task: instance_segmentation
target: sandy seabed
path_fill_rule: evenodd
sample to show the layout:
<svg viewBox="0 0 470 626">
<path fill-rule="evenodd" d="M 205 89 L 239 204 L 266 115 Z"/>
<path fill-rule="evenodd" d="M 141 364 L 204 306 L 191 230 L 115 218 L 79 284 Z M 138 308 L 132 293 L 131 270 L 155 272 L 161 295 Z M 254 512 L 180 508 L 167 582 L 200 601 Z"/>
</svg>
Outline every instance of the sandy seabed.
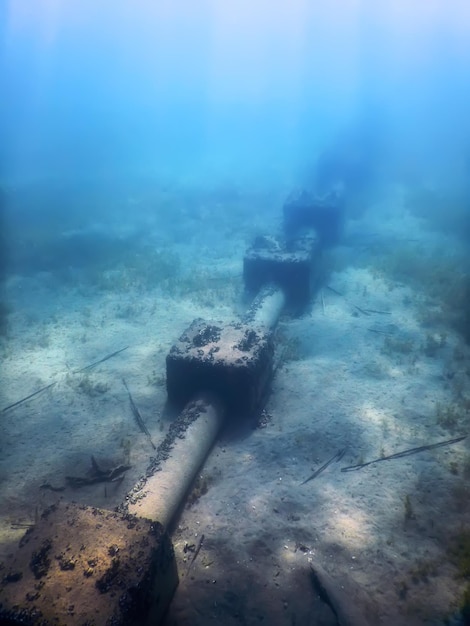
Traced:
<svg viewBox="0 0 470 626">
<path fill-rule="evenodd" d="M 456 612 L 463 586 L 449 552 L 454 538 L 469 521 L 469 440 L 343 473 L 341 468 L 466 434 L 469 421 L 461 401 L 469 397 L 470 350 L 450 328 L 422 321 L 428 302 L 422 293 L 369 266 L 356 265 L 359 249 L 353 246 L 331 250 L 332 270 L 309 311 L 297 318 L 281 318 L 278 343 L 285 355 L 272 383 L 272 390 L 259 423 L 231 425 L 216 443 L 171 534 L 181 579 L 166 620 L 167 626 L 217 624 L 355 625 L 442 624 Z M 11 308 L 8 336 L 2 342 L 1 406 L 6 406 L 52 382 L 52 388 L 1 414 L 0 473 L 0 559 L 13 550 L 28 524 L 58 498 L 105 508 L 115 508 L 144 472 L 154 451 L 134 420 L 122 379 L 126 380 L 156 445 L 164 438 L 170 422 L 165 410 L 165 357 L 173 343 L 196 316 L 226 322 L 240 311 L 242 256 L 248 242 L 245 232 L 212 233 L 209 218 L 204 232 L 218 244 L 201 250 L 196 235 L 180 246 L 180 256 L 207 278 L 199 290 L 176 296 L 157 284 L 154 288 L 97 289 L 80 281 L 59 285 L 51 273 L 10 277 L 6 287 Z M 357 231 L 366 223 L 380 234 L 407 238 L 411 228 L 424 243 L 434 238 L 401 207 L 374 223 L 370 215 L 352 225 Z M 123 481 L 55 492 L 41 485 L 64 486 L 66 475 L 85 475 L 90 469 L 92 455 L 106 468 L 130 462 Z M 309 483 L 302 482 L 343 448 L 346 454 Z M 88 370 L 76 371 L 125 346 L 127 350 Z M 328 600 L 312 579 L 312 567 L 326 582 Z M 204 544 L 191 566 L 192 550 L 204 533 Z"/>
</svg>

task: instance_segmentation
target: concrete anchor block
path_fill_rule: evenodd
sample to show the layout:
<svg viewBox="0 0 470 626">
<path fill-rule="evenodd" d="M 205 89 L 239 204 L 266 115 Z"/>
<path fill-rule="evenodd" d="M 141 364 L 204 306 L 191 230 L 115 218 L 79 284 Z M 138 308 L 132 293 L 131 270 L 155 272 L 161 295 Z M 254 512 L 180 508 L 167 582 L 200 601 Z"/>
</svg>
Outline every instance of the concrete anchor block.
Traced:
<svg viewBox="0 0 470 626">
<path fill-rule="evenodd" d="M 320 260 L 320 249 L 318 237 L 314 234 L 310 233 L 291 242 L 287 245 L 273 237 L 258 237 L 247 251 L 244 258 L 243 272 L 245 287 L 248 293 L 256 293 L 266 284 L 273 283 L 281 287 L 286 296 L 286 304 L 289 309 L 296 311 L 305 309 L 311 301 L 312 296 L 319 278 Z"/>
<path fill-rule="evenodd" d="M 345 217 L 345 205 L 343 196 L 340 191 L 334 191 L 320 198 L 306 191 L 302 191 L 288 196 L 283 208 L 284 232 L 288 239 L 294 238 L 307 229 L 313 228 L 318 235 L 322 245 L 329 246 L 338 243 L 341 235 Z"/>
<path fill-rule="evenodd" d="M 274 348 L 272 332 L 264 327 L 257 327 L 240 322 L 225 324 L 195 319 L 171 349 L 166 359 L 167 389 L 169 401 L 179 408 L 183 407 L 193 396 L 202 391 L 214 393 L 226 405 L 228 413 L 252 414 L 258 410 L 265 394 L 267 385 L 272 375 Z"/>
<path fill-rule="evenodd" d="M 37 524 L 26 532 L 20 542 L 18 550 L 3 563 L 0 572 L 0 623 L 9 625 L 44 626 L 142 626 L 159 623 L 172 597 L 178 581 L 173 549 L 168 536 L 159 524 L 132 516 L 75 504 L 60 502 L 44 512 Z"/>
</svg>

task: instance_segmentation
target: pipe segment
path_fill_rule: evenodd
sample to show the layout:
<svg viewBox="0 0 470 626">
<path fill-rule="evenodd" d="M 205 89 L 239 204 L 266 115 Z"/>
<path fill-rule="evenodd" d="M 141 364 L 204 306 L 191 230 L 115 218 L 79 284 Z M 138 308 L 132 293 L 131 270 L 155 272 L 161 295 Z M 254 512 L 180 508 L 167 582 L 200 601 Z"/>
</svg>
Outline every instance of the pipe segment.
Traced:
<svg viewBox="0 0 470 626">
<path fill-rule="evenodd" d="M 268 285 L 262 289 L 252 304 L 244 319 L 245 322 L 253 325 L 262 326 L 271 331 L 275 329 L 286 302 L 286 295 L 282 288 L 275 285 Z"/>
<path fill-rule="evenodd" d="M 137 516 L 160 522 L 167 529 L 182 503 L 193 481 L 205 460 L 222 426 L 225 413 L 223 405 L 214 397 L 209 394 L 201 393 L 188 404 L 171 426 L 168 435 L 157 450 L 157 455 L 153 464 L 149 469 L 148 476 L 139 483 L 131 494 L 128 494 L 128 512 Z"/>
</svg>

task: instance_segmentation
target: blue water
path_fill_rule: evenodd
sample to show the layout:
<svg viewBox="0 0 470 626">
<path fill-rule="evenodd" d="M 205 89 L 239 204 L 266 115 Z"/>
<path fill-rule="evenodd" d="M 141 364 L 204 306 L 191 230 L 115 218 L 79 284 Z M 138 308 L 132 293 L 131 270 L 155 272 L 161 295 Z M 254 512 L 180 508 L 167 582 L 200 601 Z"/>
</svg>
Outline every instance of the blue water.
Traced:
<svg viewBox="0 0 470 626">
<path fill-rule="evenodd" d="M 455 266 L 464 279 L 447 298 L 448 308 L 460 311 L 468 307 L 468 253 L 461 256 L 470 239 L 470 10 L 464 1 L 418 3 L 401 0 L 379 3 L 361 0 L 323 4 L 301 0 L 267 2 L 176 1 L 172 2 L 69 0 L 6 0 L 1 4 L 0 107 L 0 218 L 3 274 L 9 276 L 50 272 L 61 279 L 84 280 L 86 271 L 115 271 L 157 264 L 164 278 L 168 273 L 155 256 L 164 247 L 184 259 L 173 266 L 192 266 L 196 245 L 200 262 L 231 257 L 240 261 L 253 235 L 279 230 L 286 195 L 300 188 L 322 196 L 339 187 L 345 193 L 348 240 L 369 249 L 381 210 L 387 223 L 392 222 L 394 197 L 427 227 L 456 241 L 441 244 L 444 256 L 459 255 Z M 396 232 L 397 223 L 389 239 L 417 241 L 422 232 Z M 458 327 L 469 338 L 467 313 Z M 368 216 L 359 226 L 353 221 Z"/>
<path fill-rule="evenodd" d="M 210 0 L 194 3 L 178 0 L 174 2 L 65 0 L 4 0 L 2 7 L 2 52 L 1 157 L 3 181 L 22 181 L 39 177 L 69 178 L 130 176 L 147 170 L 212 177 L 218 175 L 273 175 L 273 167 L 297 173 L 340 133 L 360 125 L 388 143 L 381 157 L 397 167 L 393 160 L 412 160 L 414 168 L 443 167 L 449 170 L 468 149 L 470 89 L 468 79 L 470 19 L 466 2 L 370 2 L 366 1 L 321 3 L 301 1 L 220 2 Z"/>
<path fill-rule="evenodd" d="M 219 202 L 242 188 L 276 188 L 279 200 L 265 207 L 268 212 L 278 211 L 282 195 L 299 186 L 326 192 L 335 181 L 338 161 L 347 161 L 340 173 L 351 191 L 393 181 L 468 191 L 470 138 L 469 11 L 465 2 L 410 3 L 405 1 L 376 3 L 366 1 L 321 3 L 296 0 L 289 2 L 184 2 L 61 0 L 4 0 L 1 10 L 0 180 L 8 208 L 8 256 L 22 247 L 15 239 L 18 225 L 34 228 L 36 221 L 61 233 L 118 217 L 128 225 L 136 211 L 124 199 L 138 197 L 138 213 L 155 212 L 155 203 L 142 203 L 142 192 L 184 184 L 201 189 L 217 189 Z M 318 180 L 318 168 L 330 154 L 323 180 Z M 196 202 L 187 202 L 190 218 Z M 37 269 L 48 269 L 41 259 Z"/>
<path fill-rule="evenodd" d="M 268 435 L 250 435 L 236 447 L 225 441 L 233 482 L 221 495 L 229 519 L 246 460 L 255 459 L 264 473 L 250 475 L 267 513 L 259 515 L 257 532 L 264 542 L 271 531 L 280 556 L 299 539 L 350 570 L 352 561 L 333 550 L 330 521 L 336 521 L 339 506 L 332 492 L 350 497 L 350 484 L 312 482 L 312 492 L 299 492 L 298 485 L 338 449 L 338 436 L 351 441 L 348 464 L 379 457 L 381 450 L 401 450 L 468 433 L 470 394 L 470 3 L 461 0 L 0 0 L 0 409 L 3 413 L 0 445 L 1 501 L 12 504 L 0 514 L 0 557 L 14 550 L 10 523 L 40 514 L 57 496 L 38 492 L 40 483 L 62 484 L 66 474 L 88 471 L 90 454 L 121 464 L 132 443 L 132 470 L 115 492 L 66 492 L 64 497 L 106 508 L 115 507 L 146 470 L 150 454 L 132 420 L 122 379 L 128 380 L 155 441 L 164 438 L 165 355 L 194 317 L 227 321 L 243 312 L 243 254 L 257 236 L 282 236 L 282 207 L 289 193 L 301 189 L 320 196 L 339 189 L 345 200 L 344 222 L 329 240 L 321 286 L 302 315 L 283 318 L 277 342 L 285 355 L 264 417 Z M 383 591 L 401 616 L 422 602 L 440 625 L 440 609 L 449 619 L 457 605 L 442 606 L 421 580 L 407 595 L 405 580 L 423 553 L 447 565 L 446 543 L 434 540 L 468 524 L 468 439 L 430 470 L 410 467 L 403 485 L 394 484 L 384 509 L 382 478 L 368 474 L 355 493 L 382 542 L 376 547 L 371 536 L 365 558 L 353 549 L 373 583 L 378 605 Z M 238 591 L 230 576 L 221 591 L 203 581 L 211 612 L 218 602 L 222 622 L 229 615 L 240 624 L 237 594 L 251 598 L 241 563 Z M 400 529 L 408 490 L 418 510 L 416 525 Z M 215 540 L 224 530 L 214 525 L 204 547 L 225 567 Z M 197 507 L 180 529 L 179 559 L 198 513 Z M 285 499 L 282 506 L 265 491 L 283 475 Z M 82 379 L 83 367 L 115 352 L 121 354 Z M 250 564 L 262 563 L 248 536 Z M 394 534 L 390 540 L 381 525 L 385 514 Z M 455 568 L 442 569 L 455 589 Z M 240 548 L 228 530 L 229 553 Z M 415 556 L 406 553 L 414 537 L 418 545 Z M 303 591 L 293 593 L 302 614 Z M 290 508 L 283 521 L 277 519 L 281 507 Z M 263 554 L 270 568 L 275 563 L 269 551 Z M 256 509 L 248 489 L 249 514 Z M 248 516 L 239 508 L 240 528 Z M 278 594 L 277 572 L 271 579 Z M 323 515 L 323 530 L 315 525 Z"/>
</svg>

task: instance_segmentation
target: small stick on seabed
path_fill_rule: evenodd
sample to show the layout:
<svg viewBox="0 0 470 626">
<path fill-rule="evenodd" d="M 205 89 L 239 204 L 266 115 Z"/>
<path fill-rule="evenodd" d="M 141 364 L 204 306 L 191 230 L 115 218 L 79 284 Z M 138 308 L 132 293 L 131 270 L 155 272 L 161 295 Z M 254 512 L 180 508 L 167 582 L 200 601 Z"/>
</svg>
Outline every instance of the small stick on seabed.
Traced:
<svg viewBox="0 0 470 626">
<path fill-rule="evenodd" d="M 92 368 L 99 364 L 104 362 L 129 348 L 129 346 L 125 347 L 111 353 L 104 357 L 82 368 L 73 371 L 73 374 L 79 373 Z"/>
<path fill-rule="evenodd" d="M 26 522 L 15 522 L 11 523 L 10 528 L 14 530 L 25 529 L 29 529 L 34 527 L 35 526 L 35 522 L 26 523 Z"/>
<path fill-rule="evenodd" d="M 372 314 L 367 310 L 360 307 L 354 304 L 351 305 L 361 313 L 364 315 L 369 316 Z"/>
<path fill-rule="evenodd" d="M 79 477 L 75 476 L 65 476 L 66 482 L 69 486 L 76 488 L 92 485 L 102 482 L 110 482 L 117 483 L 122 481 L 124 477 L 124 473 L 132 467 L 129 465 L 119 465 L 116 467 L 109 470 L 102 470 L 102 469 L 92 454 L 91 458 L 92 472 L 86 476 Z M 46 488 L 43 485 L 42 488 Z"/>
<path fill-rule="evenodd" d="M 54 386 L 57 382 L 57 381 L 54 382 L 49 384 L 32 393 L 18 401 L 15 402 L 2 409 L 1 412 L 3 413 L 23 403 L 37 395 L 50 388 Z"/>
<path fill-rule="evenodd" d="M 439 442 L 434 444 L 430 444 L 406 450 L 387 456 L 376 459 L 371 461 L 356 465 L 341 468 L 341 472 L 354 471 L 378 462 L 400 458 L 421 452 L 456 443 L 466 439 L 467 435 L 464 435 L 459 437 Z"/>
<path fill-rule="evenodd" d="M 188 575 L 191 568 L 191 567 L 195 561 L 202 547 L 205 537 L 203 533 L 200 538 L 191 560 L 188 566 L 187 570 L 186 575 Z"/>
<path fill-rule="evenodd" d="M 389 336 L 392 336 L 394 333 L 382 330 L 381 329 L 367 328 L 368 331 Z"/>
<path fill-rule="evenodd" d="M 352 303 L 350 304 L 361 313 L 365 315 L 378 314 L 387 315 L 391 315 L 391 311 L 387 311 L 371 309 L 362 308 Z M 327 284 L 326 287 L 328 289 L 337 295 L 343 297 L 343 294 L 338 291 Z"/>
<path fill-rule="evenodd" d="M 325 315 L 325 305 L 324 301 L 323 290 L 320 291 L 320 292 L 322 308 L 323 315 Z"/>
<path fill-rule="evenodd" d="M 11 404 L 1 410 L 1 414 L 23 403 L 57 384 L 57 381 L 54 382 L 49 384 L 32 393 L 18 401 Z M 95 366 L 101 363 L 126 350 L 130 346 L 127 346 L 103 357 L 103 358 L 84 367 L 73 371 L 74 374 L 90 369 Z"/>
<path fill-rule="evenodd" d="M 156 447 L 151 438 L 151 435 L 140 413 L 138 408 L 135 403 L 127 385 L 125 380 L 123 378 L 122 381 L 128 393 L 129 399 L 133 414 L 138 425 L 140 429 L 148 438 L 154 450 L 156 450 Z"/>
<path fill-rule="evenodd" d="M 337 295 L 343 297 L 343 294 L 338 291 L 329 285 L 325 285 L 327 286 L 325 287 Z"/>
<path fill-rule="evenodd" d="M 372 313 L 386 315 L 391 315 L 391 311 L 386 311 L 371 309 L 365 309 L 363 310 L 369 313 Z"/>
<path fill-rule="evenodd" d="M 327 461 L 319 468 L 308 478 L 301 483 L 302 486 L 312 480 L 322 473 L 330 464 L 336 461 L 337 462 L 341 460 L 345 454 L 348 448 L 344 448 L 340 450 L 332 457 Z"/>
</svg>

